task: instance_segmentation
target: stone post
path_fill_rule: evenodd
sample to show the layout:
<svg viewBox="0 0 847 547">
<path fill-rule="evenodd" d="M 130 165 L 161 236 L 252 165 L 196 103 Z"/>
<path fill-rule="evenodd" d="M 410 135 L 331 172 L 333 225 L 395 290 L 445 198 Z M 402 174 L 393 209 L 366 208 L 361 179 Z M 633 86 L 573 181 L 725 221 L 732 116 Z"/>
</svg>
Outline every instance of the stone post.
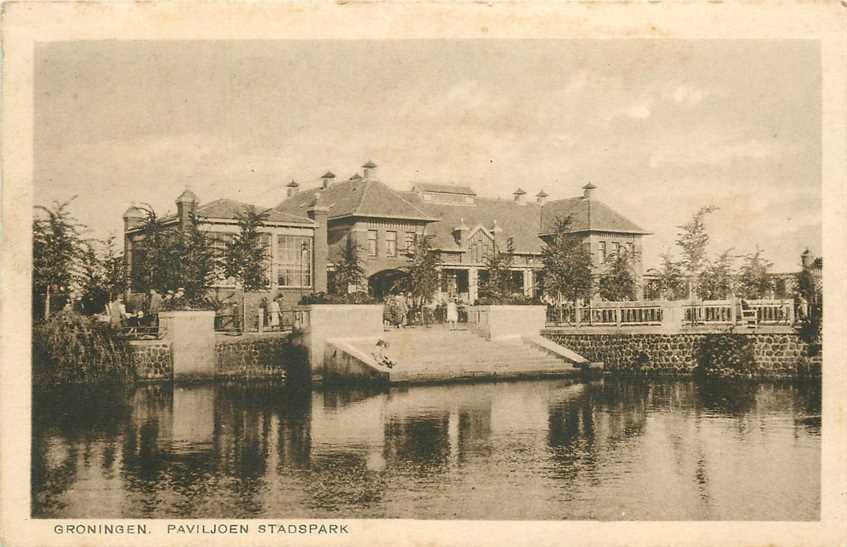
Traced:
<svg viewBox="0 0 847 547">
<path fill-rule="evenodd" d="M 478 299 L 478 269 L 473 267 L 468 269 L 468 276 L 469 296 L 470 304 L 474 304 Z M 440 291 L 440 284 L 439 286 L 439 293 Z"/>
</svg>

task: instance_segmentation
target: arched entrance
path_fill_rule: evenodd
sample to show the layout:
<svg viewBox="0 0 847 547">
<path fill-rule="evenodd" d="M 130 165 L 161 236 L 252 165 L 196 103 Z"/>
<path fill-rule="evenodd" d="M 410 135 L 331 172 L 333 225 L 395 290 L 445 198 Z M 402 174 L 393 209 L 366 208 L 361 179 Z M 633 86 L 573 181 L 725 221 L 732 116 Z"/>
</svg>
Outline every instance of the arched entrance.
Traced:
<svg viewBox="0 0 847 547">
<path fill-rule="evenodd" d="M 384 300 L 385 296 L 399 291 L 399 283 L 406 274 L 402 271 L 394 269 L 390 269 L 380 271 L 371 275 L 368 279 L 369 293 L 380 301 Z"/>
</svg>

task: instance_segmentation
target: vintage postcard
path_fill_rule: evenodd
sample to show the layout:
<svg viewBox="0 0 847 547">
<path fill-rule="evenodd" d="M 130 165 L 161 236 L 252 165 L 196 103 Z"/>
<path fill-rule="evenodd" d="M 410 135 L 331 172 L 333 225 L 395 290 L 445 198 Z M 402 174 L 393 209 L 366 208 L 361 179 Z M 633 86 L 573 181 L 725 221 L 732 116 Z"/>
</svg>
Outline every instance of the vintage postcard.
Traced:
<svg viewBox="0 0 847 547">
<path fill-rule="evenodd" d="M 845 275 L 847 7 L 836 2 L 732 3 L 78 3 L 10 2 L 3 9 L 3 251 L 0 539 L 1 545 L 847 545 L 847 437 L 845 433 Z"/>
</svg>

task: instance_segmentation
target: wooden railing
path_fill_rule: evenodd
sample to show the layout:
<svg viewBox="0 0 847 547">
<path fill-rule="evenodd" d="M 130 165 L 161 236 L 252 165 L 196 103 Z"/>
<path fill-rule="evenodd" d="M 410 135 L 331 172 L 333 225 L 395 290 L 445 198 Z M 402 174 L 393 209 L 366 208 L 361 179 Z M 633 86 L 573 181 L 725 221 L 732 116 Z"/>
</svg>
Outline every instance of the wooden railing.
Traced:
<svg viewBox="0 0 847 547">
<path fill-rule="evenodd" d="M 661 303 L 651 302 L 606 302 L 596 305 L 589 305 L 580 307 L 566 306 L 548 306 L 547 317 L 548 324 L 574 326 L 610 326 L 661 325 L 663 318 L 663 308 Z"/>
</svg>

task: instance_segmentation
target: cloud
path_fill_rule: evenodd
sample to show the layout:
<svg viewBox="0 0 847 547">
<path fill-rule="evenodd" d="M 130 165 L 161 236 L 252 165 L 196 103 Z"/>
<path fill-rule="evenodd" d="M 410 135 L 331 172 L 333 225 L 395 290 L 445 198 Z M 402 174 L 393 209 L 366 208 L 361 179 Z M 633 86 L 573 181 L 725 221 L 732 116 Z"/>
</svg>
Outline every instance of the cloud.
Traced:
<svg viewBox="0 0 847 547">
<path fill-rule="evenodd" d="M 728 94 L 728 90 L 715 87 L 703 87 L 690 83 L 670 83 L 664 86 L 660 94 L 662 98 L 673 103 L 690 107 L 697 106 L 709 97 L 726 97 Z"/>
<path fill-rule="evenodd" d="M 684 145 L 680 143 L 670 142 L 662 148 L 654 151 L 649 155 L 648 164 L 651 168 L 657 168 L 668 165 L 698 165 L 725 166 L 732 162 L 741 160 L 760 161 L 775 161 L 798 154 L 800 147 L 794 144 L 790 144 L 753 138 L 723 138 L 717 136 L 710 139 L 696 138 L 686 141 Z"/>
</svg>

